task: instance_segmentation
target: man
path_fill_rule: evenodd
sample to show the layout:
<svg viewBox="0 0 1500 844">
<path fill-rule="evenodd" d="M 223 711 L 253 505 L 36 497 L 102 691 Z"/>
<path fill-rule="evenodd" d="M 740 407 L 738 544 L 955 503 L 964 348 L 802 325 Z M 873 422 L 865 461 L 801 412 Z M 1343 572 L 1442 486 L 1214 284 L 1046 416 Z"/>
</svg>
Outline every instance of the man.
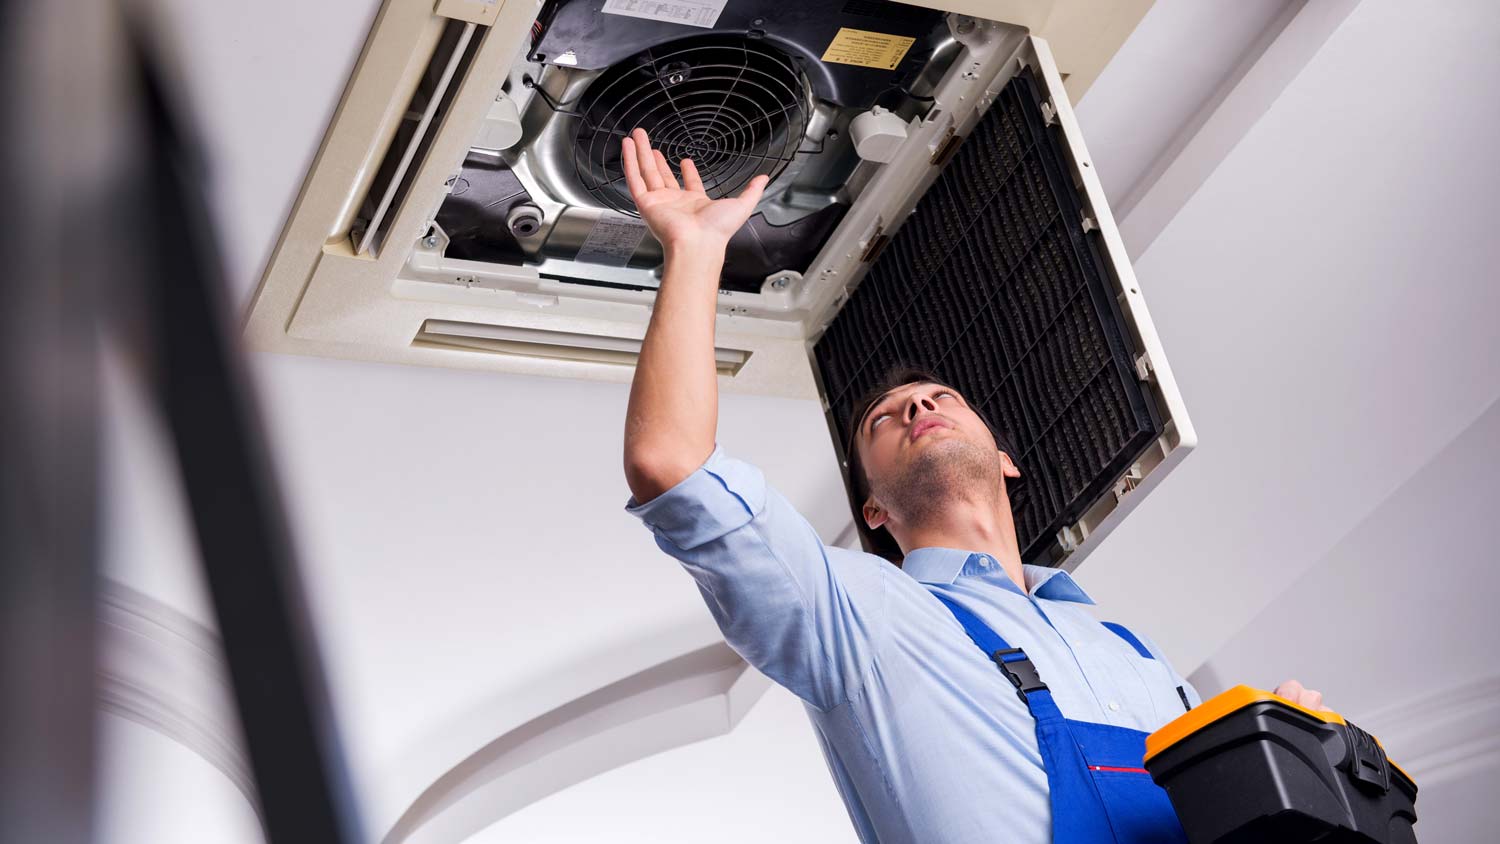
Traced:
<svg viewBox="0 0 1500 844">
<path fill-rule="evenodd" d="M 1143 737 L 1200 700 L 1150 640 L 1104 626 L 1084 608 L 1094 601 L 1062 570 L 1022 564 L 1006 489 L 1021 473 L 985 421 L 958 391 L 930 376 L 898 372 L 855 410 L 850 469 L 863 527 L 890 540 L 896 564 L 871 554 L 826 545 L 755 467 L 731 458 L 716 446 L 717 384 L 712 345 L 718 280 L 728 239 L 751 215 L 767 181 L 758 175 L 738 197 L 709 200 L 692 160 L 681 161 L 681 185 L 642 129 L 621 142 L 626 179 L 640 213 L 665 250 L 664 274 L 632 386 L 625 429 L 625 475 L 633 497 L 626 508 L 651 528 L 660 547 L 680 561 L 696 582 L 728 643 L 750 663 L 803 700 L 859 837 L 866 842 L 1177 841 L 1183 836 L 1165 796 L 1140 768 Z M 1276 691 L 1309 708 L 1321 707 L 1321 695 L 1289 680 Z"/>
</svg>

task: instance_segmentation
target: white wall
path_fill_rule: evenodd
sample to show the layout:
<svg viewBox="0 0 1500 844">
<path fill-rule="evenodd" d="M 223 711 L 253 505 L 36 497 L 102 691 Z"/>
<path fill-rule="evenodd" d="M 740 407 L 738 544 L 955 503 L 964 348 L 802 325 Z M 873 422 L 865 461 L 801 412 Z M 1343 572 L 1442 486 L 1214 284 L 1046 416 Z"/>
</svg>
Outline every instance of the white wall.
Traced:
<svg viewBox="0 0 1500 844">
<path fill-rule="evenodd" d="M 1495 479 L 1500 476 L 1500 402 L 1496 402 L 1472 425 L 1337 544 L 1319 564 L 1299 578 L 1220 649 L 1194 679 L 1205 696 L 1239 682 L 1268 689 L 1290 676 L 1324 692 L 1326 703 L 1381 738 L 1388 752 L 1419 784 L 1417 833 L 1422 841 L 1487 842 L 1500 825 L 1500 802 L 1468 799 L 1472 794 L 1500 792 L 1500 658 L 1495 650 L 1500 628 L 1495 602 L 1500 593 L 1500 553 L 1495 544 L 1495 520 L 1500 511 Z"/>
<path fill-rule="evenodd" d="M 98 721 L 99 757 L 95 783 L 99 796 L 96 811 L 96 844 L 237 844 L 261 844 L 263 838 L 258 819 L 240 791 L 216 768 L 183 746 L 142 725 L 118 716 L 102 715 Z"/>
<path fill-rule="evenodd" d="M 1493 220 L 1500 218 L 1500 109 L 1492 107 L 1500 70 L 1493 34 L 1500 26 L 1500 4 L 1477 2 L 1422 5 L 1420 14 L 1398 0 L 1363 0 L 1134 265 L 1202 444 L 1127 520 L 1080 569 L 1081 581 L 1115 618 L 1149 631 L 1185 672 L 1193 670 L 1330 549 L 1347 531 L 1415 473 L 1500 395 L 1500 366 L 1494 314 L 1500 313 L 1500 240 L 1493 236 Z"/>
<path fill-rule="evenodd" d="M 620 452 L 627 387 L 618 385 L 260 354 L 256 361 L 293 512 L 342 725 L 373 830 L 384 830 L 423 788 L 478 746 L 564 702 L 667 658 L 717 640 L 719 634 L 690 578 L 654 545 L 650 533 L 622 509 L 627 497 Z M 847 513 L 821 413 L 810 401 L 724 396 L 718 441 L 727 449 L 758 464 L 830 539 Z"/>
</svg>

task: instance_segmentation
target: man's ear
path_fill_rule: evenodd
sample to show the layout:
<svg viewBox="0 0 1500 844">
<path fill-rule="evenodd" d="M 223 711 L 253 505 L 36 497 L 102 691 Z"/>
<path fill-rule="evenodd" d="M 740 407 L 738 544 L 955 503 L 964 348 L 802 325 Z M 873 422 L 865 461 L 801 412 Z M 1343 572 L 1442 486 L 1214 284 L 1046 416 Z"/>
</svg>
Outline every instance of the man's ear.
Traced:
<svg viewBox="0 0 1500 844">
<path fill-rule="evenodd" d="M 1002 464 L 1002 476 L 1010 478 L 1017 478 L 1021 476 L 1021 472 L 1018 466 L 1013 462 L 1011 458 L 1003 449 L 1000 453 Z"/>
<path fill-rule="evenodd" d="M 889 518 L 888 513 L 876 503 L 874 499 L 870 496 L 862 506 L 862 514 L 869 530 L 875 530 L 882 526 Z"/>
</svg>

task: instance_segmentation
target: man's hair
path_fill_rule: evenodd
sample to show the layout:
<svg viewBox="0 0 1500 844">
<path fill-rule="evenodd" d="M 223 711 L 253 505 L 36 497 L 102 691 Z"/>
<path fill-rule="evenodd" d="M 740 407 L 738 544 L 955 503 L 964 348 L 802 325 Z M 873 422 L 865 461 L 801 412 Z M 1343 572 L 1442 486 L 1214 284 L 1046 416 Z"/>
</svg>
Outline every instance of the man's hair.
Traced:
<svg viewBox="0 0 1500 844">
<path fill-rule="evenodd" d="M 931 372 L 909 364 L 898 363 L 887 370 L 881 378 L 853 402 L 848 430 L 846 434 L 848 479 L 847 487 L 856 528 L 870 550 L 898 565 L 902 563 L 904 554 L 896 540 L 883 526 L 872 530 L 866 524 L 862 510 L 863 505 L 870 493 L 870 485 L 859 450 L 860 429 L 866 413 L 886 394 L 899 387 L 915 383 L 932 383 L 946 387 L 962 395 L 961 391 L 950 383 Z M 1016 460 L 1019 456 L 1012 448 L 1009 438 L 992 424 L 982 410 L 973 404 L 968 404 L 994 436 L 999 448 Z"/>
</svg>

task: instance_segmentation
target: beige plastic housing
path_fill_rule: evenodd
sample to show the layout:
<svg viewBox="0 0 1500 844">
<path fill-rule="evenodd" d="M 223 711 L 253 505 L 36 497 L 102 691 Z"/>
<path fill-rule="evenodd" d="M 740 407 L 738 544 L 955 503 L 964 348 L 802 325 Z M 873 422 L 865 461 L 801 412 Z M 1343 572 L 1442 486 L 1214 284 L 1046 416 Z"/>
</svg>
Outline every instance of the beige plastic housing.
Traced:
<svg viewBox="0 0 1500 844">
<path fill-rule="evenodd" d="M 633 373 L 627 360 L 603 361 L 590 353 L 539 356 L 421 342 L 422 326 L 432 320 L 553 332 L 564 347 L 569 336 L 593 335 L 607 340 L 640 341 L 648 319 L 653 293 L 566 285 L 539 277 L 535 270 L 445 259 L 439 241 L 429 237 L 433 218 L 469 148 L 493 131 L 486 123 L 508 71 L 524 45 L 541 4 L 538 0 L 386 0 L 252 302 L 245 331 L 251 346 L 259 350 L 623 382 Z M 815 262 L 816 272 L 769 278 L 759 294 L 726 293 L 720 298 L 719 346 L 748 351 L 747 360 L 720 380 L 724 390 L 807 398 L 818 396 L 807 362 L 806 342 L 826 324 L 829 308 L 845 298 L 855 282 L 835 245 L 860 241 L 859 215 L 852 214 Z M 1084 0 L 981 2 L 937 1 L 916 4 L 1006 22 L 1009 38 L 1027 30 L 1047 37 L 1063 60 L 1062 71 L 1074 96 L 1083 92 L 1150 6 L 1149 1 L 1110 5 L 1105 11 Z M 443 32 L 451 19 L 473 26 L 474 59 L 453 74 L 451 106 L 432 118 L 430 147 L 412 161 L 410 191 L 388 211 L 380 246 L 360 252 L 350 230 Z M 919 125 L 889 164 L 864 164 L 852 182 L 861 183 L 855 205 L 888 207 L 914 197 L 931 140 Z M 981 94 L 1006 57 L 989 49 L 977 74 L 945 87 L 935 109 L 944 120 L 965 120 L 985 103 Z M 955 65 L 955 77 L 973 72 L 962 60 Z M 900 170 L 903 178 L 879 177 L 885 169 Z"/>
<path fill-rule="evenodd" d="M 471 147 L 509 133 L 493 119 L 502 86 L 528 41 L 540 0 L 386 0 L 250 308 L 245 333 L 253 349 L 605 381 L 628 382 L 655 292 L 560 283 L 529 268 L 447 258 L 434 217 Z M 1094 79 L 1150 6 L 1149 1 L 1100 5 L 1082 0 L 931 0 L 919 4 L 948 12 L 948 27 L 960 51 L 934 90 L 931 110 L 909 122 L 901 146 L 884 162 L 862 161 L 847 183 L 852 205 L 805 272 L 774 273 L 755 293 L 720 291 L 716 336 L 722 390 L 820 400 L 821 393 L 809 349 L 861 281 L 873 243 L 894 232 L 938 174 L 946 150 L 965 136 L 1015 71 L 1030 65 L 1042 79 L 1090 225 L 1097 227 L 1109 278 L 1140 356 L 1136 368 L 1153 395 L 1166 427 L 1157 441 L 1077 522 L 1058 532 L 1053 563 L 1073 569 L 1197 441 L 1070 105 Z M 416 91 L 436 78 L 451 92 L 447 107 L 422 116 L 430 141 L 407 157 L 409 184 L 404 196 L 389 203 L 377 238 L 355 225 Z M 468 61 L 436 51 L 446 30 L 472 47 Z"/>
</svg>

